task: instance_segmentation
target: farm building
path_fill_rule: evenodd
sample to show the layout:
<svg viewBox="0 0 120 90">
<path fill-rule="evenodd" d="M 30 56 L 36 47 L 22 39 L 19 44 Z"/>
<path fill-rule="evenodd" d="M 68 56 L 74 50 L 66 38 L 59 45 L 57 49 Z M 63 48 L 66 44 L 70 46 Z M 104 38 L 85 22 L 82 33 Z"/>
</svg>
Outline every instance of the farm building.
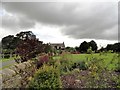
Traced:
<svg viewBox="0 0 120 90">
<path fill-rule="evenodd" d="M 65 45 L 64 42 L 62 43 L 49 43 L 49 44 L 53 49 L 60 50 L 64 50 L 65 49 Z"/>
</svg>

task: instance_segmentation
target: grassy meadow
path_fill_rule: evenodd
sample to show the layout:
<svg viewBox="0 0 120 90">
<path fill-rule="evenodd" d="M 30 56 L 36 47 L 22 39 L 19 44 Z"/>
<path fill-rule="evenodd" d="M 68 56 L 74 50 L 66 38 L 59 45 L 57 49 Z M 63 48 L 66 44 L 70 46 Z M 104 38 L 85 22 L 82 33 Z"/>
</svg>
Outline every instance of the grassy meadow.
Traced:
<svg viewBox="0 0 120 90">
<path fill-rule="evenodd" d="M 92 59 L 96 59 L 96 61 L 99 59 L 101 59 L 102 63 L 103 66 L 107 66 L 109 70 L 113 70 L 118 66 L 118 62 L 120 59 L 120 58 L 119 54 L 115 53 L 96 53 L 92 54 L 70 54 L 65 57 L 71 58 L 69 59 L 72 60 L 73 63 L 77 63 L 81 61 L 83 61 L 87 63 L 88 62 Z M 62 57 L 60 56 L 57 56 L 53 57 L 53 59 L 58 60 Z"/>
<path fill-rule="evenodd" d="M 96 58 L 96 61 L 98 59 L 102 59 L 103 60 L 102 64 L 104 65 L 102 66 L 109 66 L 107 67 L 111 70 L 115 68 L 117 64 L 120 57 L 118 57 L 118 54 L 114 53 L 108 53 L 104 54 L 100 55 L 102 54 L 91 54 L 93 55 L 87 54 L 77 54 L 79 55 L 72 54 L 73 61 L 78 62 L 76 61 L 80 62 L 78 61 L 83 61 L 87 62 L 88 61 L 92 58 Z"/>
</svg>

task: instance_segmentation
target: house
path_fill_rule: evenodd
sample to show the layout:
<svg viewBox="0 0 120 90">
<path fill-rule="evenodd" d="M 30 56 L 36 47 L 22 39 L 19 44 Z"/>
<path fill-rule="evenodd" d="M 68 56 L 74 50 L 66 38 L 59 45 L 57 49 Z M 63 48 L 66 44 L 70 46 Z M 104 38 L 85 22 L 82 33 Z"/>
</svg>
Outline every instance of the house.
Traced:
<svg viewBox="0 0 120 90">
<path fill-rule="evenodd" d="M 62 43 L 49 43 L 49 44 L 53 49 L 60 50 L 64 50 L 65 49 L 65 45 L 64 42 Z"/>
</svg>

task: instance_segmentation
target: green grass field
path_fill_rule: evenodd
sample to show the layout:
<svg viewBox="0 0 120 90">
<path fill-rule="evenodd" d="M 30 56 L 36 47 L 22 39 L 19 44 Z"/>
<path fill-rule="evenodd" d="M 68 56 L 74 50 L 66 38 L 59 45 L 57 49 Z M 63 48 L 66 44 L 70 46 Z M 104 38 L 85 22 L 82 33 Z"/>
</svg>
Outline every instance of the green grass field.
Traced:
<svg viewBox="0 0 120 90">
<path fill-rule="evenodd" d="M 9 58 L 2 58 L 0 61 L 1 62 L 6 62 L 11 60 L 15 60 L 13 59 L 17 58 L 15 59 L 20 58 L 19 56 L 15 57 L 16 56 Z"/>
<path fill-rule="evenodd" d="M 78 62 L 83 60 L 84 62 L 86 59 L 90 60 L 92 58 L 96 58 L 96 60 L 101 59 L 102 59 L 103 64 L 102 62 L 103 66 L 109 66 L 107 67 L 111 70 L 115 68 L 117 65 L 119 59 L 120 61 L 120 57 L 118 57 L 118 54 L 114 53 L 107 53 L 105 54 L 101 54 L 103 55 L 97 54 L 91 54 L 93 55 L 87 54 L 82 54 L 74 55 L 76 54 L 72 55 L 73 61 Z"/>
<path fill-rule="evenodd" d="M 95 60 L 101 59 L 102 60 L 102 64 L 103 66 L 107 66 L 110 70 L 114 69 L 117 65 L 118 66 L 117 62 L 118 64 L 118 60 L 120 60 L 120 57 L 118 57 L 118 54 L 114 53 L 107 53 L 99 54 L 101 53 L 97 53 L 95 54 L 70 54 L 69 57 L 73 62 L 78 62 L 83 61 L 87 62 L 93 58 L 97 59 Z M 52 58 L 55 59 L 57 60 L 60 59 L 60 56 L 56 56 Z"/>
<path fill-rule="evenodd" d="M 5 59 L 7 58 L 2 58 L 0 61 L 1 62 L 6 62 L 12 60 L 14 60 L 14 57 L 10 58 Z"/>
</svg>

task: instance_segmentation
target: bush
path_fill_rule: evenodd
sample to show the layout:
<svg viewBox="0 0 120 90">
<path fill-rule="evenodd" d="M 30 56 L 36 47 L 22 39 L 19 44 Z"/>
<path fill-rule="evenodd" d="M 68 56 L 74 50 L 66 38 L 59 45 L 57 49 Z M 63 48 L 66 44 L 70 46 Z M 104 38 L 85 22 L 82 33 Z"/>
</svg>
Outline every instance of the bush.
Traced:
<svg viewBox="0 0 120 90">
<path fill-rule="evenodd" d="M 71 54 L 65 53 L 66 54 L 62 54 L 60 60 L 60 68 L 61 74 L 63 72 L 67 72 L 71 70 L 73 64 Z"/>
<path fill-rule="evenodd" d="M 86 70 L 88 68 L 84 61 L 82 61 L 78 63 L 78 68 L 81 70 Z"/>
<path fill-rule="evenodd" d="M 4 54 L 4 58 L 8 58 L 6 59 L 10 58 L 10 54 Z"/>
<path fill-rule="evenodd" d="M 107 54 L 108 53 L 113 53 L 113 50 L 108 50 Z"/>
<path fill-rule="evenodd" d="M 77 66 L 80 70 L 84 70 L 88 69 L 87 65 L 86 65 L 85 61 L 82 61 L 78 63 Z"/>
<path fill-rule="evenodd" d="M 44 64 L 42 68 L 41 68 L 35 73 L 34 77 L 29 84 L 29 87 L 35 89 L 41 89 L 45 88 L 46 90 L 46 88 L 50 90 L 57 90 L 58 88 L 62 88 L 62 84 L 60 78 L 60 74 L 59 69 L 52 66 L 48 66 Z"/>
<path fill-rule="evenodd" d="M 92 52 L 92 48 L 91 46 L 88 50 L 87 48 L 87 54 L 92 54 L 93 50 Z"/>
<path fill-rule="evenodd" d="M 50 59 L 48 64 L 51 65 L 53 65 L 54 66 L 56 62 L 57 61 L 59 60 L 53 59 L 54 58 L 50 56 Z"/>
<path fill-rule="evenodd" d="M 41 67 L 44 63 L 48 63 L 50 61 L 50 57 L 47 55 L 42 55 L 44 56 L 39 56 L 38 58 L 37 65 L 37 69 Z"/>
<path fill-rule="evenodd" d="M 116 59 L 118 60 L 115 70 L 116 72 L 120 72 L 120 60 L 119 62 L 120 58 L 120 54 L 119 53 Z"/>
<path fill-rule="evenodd" d="M 81 62 L 75 63 L 72 65 L 72 70 L 78 68 L 80 69 L 78 70 L 84 70 L 88 69 L 88 68 L 85 62 L 83 61 L 79 61 Z"/>
</svg>

